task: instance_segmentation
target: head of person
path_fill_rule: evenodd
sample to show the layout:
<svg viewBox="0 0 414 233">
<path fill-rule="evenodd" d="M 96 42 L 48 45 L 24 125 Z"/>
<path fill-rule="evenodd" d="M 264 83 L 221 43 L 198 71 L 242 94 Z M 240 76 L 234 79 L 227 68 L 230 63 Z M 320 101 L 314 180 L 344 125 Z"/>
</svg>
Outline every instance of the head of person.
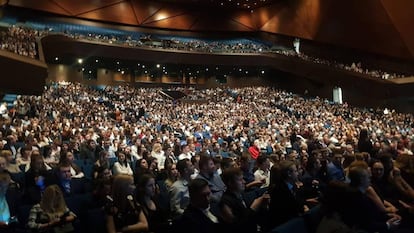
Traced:
<svg viewBox="0 0 414 233">
<path fill-rule="evenodd" d="M 271 174 L 271 182 L 283 182 L 293 184 L 297 182 L 299 173 L 296 164 L 292 161 L 286 160 L 282 160 L 279 164 L 274 170 L 272 167 Z M 273 185 L 277 185 L 279 184 L 275 184 Z"/>
<path fill-rule="evenodd" d="M 74 154 L 71 152 L 68 151 L 63 153 L 62 152 L 59 163 L 70 162 L 68 163 L 73 163 L 75 159 Z"/>
<path fill-rule="evenodd" d="M 97 168 L 97 179 L 110 180 L 112 177 L 112 173 L 111 169 L 108 168 L 110 167 L 104 166 Z"/>
<path fill-rule="evenodd" d="M 222 174 L 222 178 L 225 185 L 226 185 L 227 189 L 233 192 L 240 193 L 244 191 L 245 187 L 245 182 L 243 178 L 243 174 L 240 168 L 238 168 L 232 167 L 234 168 L 229 168 L 224 170 Z"/>
<path fill-rule="evenodd" d="M 160 143 L 154 143 L 153 148 L 152 146 L 152 151 L 156 153 L 160 153 L 162 149 L 162 147 Z"/>
<path fill-rule="evenodd" d="M 245 171 L 249 170 L 250 166 L 250 164 L 251 156 L 249 154 L 245 153 L 243 153 L 239 160 L 239 167 L 244 171 Z"/>
<path fill-rule="evenodd" d="M 332 158 L 331 160 L 334 165 L 338 167 L 342 167 L 342 163 L 343 155 L 339 153 L 335 153 Z"/>
<path fill-rule="evenodd" d="M 393 170 L 394 166 L 392 155 L 389 153 L 381 153 L 378 157 L 381 163 L 383 164 L 384 168 L 384 174 L 388 174 L 389 172 Z"/>
<path fill-rule="evenodd" d="M 46 168 L 43 157 L 38 151 L 34 151 L 31 153 L 30 160 L 30 168 L 34 170 L 35 171 L 45 171 L 46 169 Z"/>
<path fill-rule="evenodd" d="M 205 209 L 209 208 L 210 205 L 211 191 L 206 180 L 197 178 L 190 182 L 188 188 L 189 188 L 190 202 L 193 207 L 201 209 Z"/>
<path fill-rule="evenodd" d="M 260 155 L 259 157 L 258 155 L 256 162 L 259 170 L 260 169 L 264 171 L 268 171 L 270 168 L 270 161 L 268 157 L 269 156 L 264 155 Z"/>
<path fill-rule="evenodd" d="M 57 214 L 57 216 L 59 216 L 63 215 L 66 211 L 67 206 L 66 205 L 63 194 L 61 190 L 58 185 L 51 185 L 47 187 L 46 188 L 41 199 L 40 204 L 41 209 L 48 215 L 50 219 L 55 219 Z"/>
<path fill-rule="evenodd" d="M 147 160 L 142 158 L 143 159 L 138 160 L 137 164 L 138 164 L 137 166 L 141 169 L 148 169 L 149 167 L 148 168 L 148 164 Z"/>
<path fill-rule="evenodd" d="M 70 181 L 72 179 L 71 168 L 71 163 L 67 162 L 63 162 L 65 163 L 60 163 L 57 167 L 58 176 L 59 180 L 64 181 Z"/>
<path fill-rule="evenodd" d="M 151 198 L 155 196 L 156 192 L 156 187 L 155 178 L 152 174 L 146 173 L 140 176 L 137 182 L 137 188 L 138 194 L 140 198 L 149 197 Z"/>
<path fill-rule="evenodd" d="M 22 148 L 21 148 L 20 152 L 22 157 L 25 158 L 29 158 L 32 152 L 32 146 L 28 145 L 26 146 Z"/>
<path fill-rule="evenodd" d="M 239 167 L 238 166 L 238 165 L 234 159 L 232 158 L 223 158 L 221 161 L 221 168 L 223 171 L 229 168 Z"/>
<path fill-rule="evenodd" d="M 127 163 L 127 159 L 125 153 L 123 152 L 119 152 L 119 150 L 116 154 L 117 156 L 118 162 L 122 164 L 126 164 Z"/>
<path fill-rule="evenodd" d="M 211 176 L 215 174 L 216 168 L 212 157 L 206 155 L 202 155 L 201 157 L 200 155 L 199 165 L 200 173 L 207 174 L 205 175 Z"/>
<path fill-rule="evenodd" d="M 382 163 L 378 160 L 374 160 L 371 165 L 371 169 L 372 179 L 375 180 L 379 180 L 383 178 L 384 174 L 384 167 Z"/>
<path fill-rule="evenodd" d="M 0 173 L 1 173 L 7 170 L 7 160 L 3 157 L 0 156 Z"/>
<path fill-rule="evenodd" d="M 361 164 L 359 165 L 350 166 L 349 170 L 348 177 L 350 180 L 350 186 L 358 189 L 363 192 L 365 192 L 370 185 L 370 177 L 371 177 L 370 173 L 366 164 L 364 165 Z"/>
<path fill-rule="evenodd" d="M 111 193 L 112 199 L 113 197 L 114 206 L 118 208 L 121 212 L 127 209 L 127 206 L 129 201 L 128 196 L 134 197 L 133 196 L 135 192 L 135 187 L 133 177 L 128 175 L 116 175 L 113 180 Z"/>
<path fill-rule="evenodd" d="M 194 172 L 194 167 L 192 163 L 189 159 L 185 159 L 178 161 L 176 165 L 177 169 L 178 172 L 181 178 L 186 179 L 190 178 L 191 174 L 195 173 Z"/>
<path fill-rule="evenodd" d="M 6 159 L 6 163 L 8 164 L 12 162 L 13 160 L 13 156 L 11 151 L 9 150 L 2 150 L 0 153 L 0 157 L 2 157 Z"/>
<path fill-rule="evenodd" d="M 179 174 L 179 172 L 178 172 L 176 164 L 172 163 L 171 163 L 167 165 L 166 170 L 167 174 L 167 178 L 174 181 L 178 178 Z"/>
</svg>

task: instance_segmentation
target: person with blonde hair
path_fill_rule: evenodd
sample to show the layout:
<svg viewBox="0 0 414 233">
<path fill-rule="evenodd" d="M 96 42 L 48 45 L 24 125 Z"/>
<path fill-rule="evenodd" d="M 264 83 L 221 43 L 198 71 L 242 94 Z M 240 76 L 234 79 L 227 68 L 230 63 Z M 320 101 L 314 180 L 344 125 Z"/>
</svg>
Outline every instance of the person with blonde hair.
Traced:
<svg viewBox="0 0 414 233">
<path fill-rule="evenodd" d="M 41 232 L 60 232 L 62 233 L 73 232 L 74 230 L 72 223 L 75 220 L 76 216 L 74 213 L 69 210 L 65 202 L 61 189 L 56 185 L 49 185 L 45 190 L 43 194 L 42 198 L 38 204 L 34 205 L 30 211 L 30 213 L 27 225 L 32 231 Z"/>
<path fill-rule="evenodd" d="M 112 186 L 111 197 L 108 197 L 108 202 L 105 208 L 106 216 L 106 225 L 108 233 L 123 232 L 144 232 L 148 231 L 148 225 L 147 220 L 144 214 L 140 205 L 136 202 L 133 194 L 135 190 L 134 181 L 133 177 L 128 175 L 119 175 L 114 177 Z"/>
<path fill-rule="evenodd" d="M 11 161 L 13 160 L 13 156 L 11 151 L 7 150 L 2 150 L 0 153 L 0 157 L 4 158 L 5 162 L 5 170 L 6 170 L 11 173 L 20 173 L 21 171 L 19 167 L 15 164 L 12 164 Z"/>
<path fill-rule="evenodd" d="M 162 149 L 162 147 L 160 143 L 154 143 L 151 153 L 151 157 L 156 158 L 158 162 L 158 170 L 160 170 L 160 171 L 164 169 L 165 165 L 166 158 L 165 153 Z"/>
</svg>

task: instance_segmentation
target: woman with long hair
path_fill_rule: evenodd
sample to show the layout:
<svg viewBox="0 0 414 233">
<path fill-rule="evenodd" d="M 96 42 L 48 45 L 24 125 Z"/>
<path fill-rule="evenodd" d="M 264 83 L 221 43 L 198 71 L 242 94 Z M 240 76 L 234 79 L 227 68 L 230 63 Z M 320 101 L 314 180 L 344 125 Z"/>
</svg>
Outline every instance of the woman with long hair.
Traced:
<svg viewBox="0 0 414 233">
<path fill-rule="evenodd" d="M 28 226 L 32 231 L 41 232 L 74 232 L 73 226 L 71 223 L 75 220 L 76 216 L 74 213 L 69 210 L 65 202 L 61 189 L 56 185 L 51 185 L 46 188 L 42 197 L 39 204 L 34 205 L 30 211 L 28 222 Z"/>
<path fill-rule="evenodd" d="M 164 211 L 160 207 L 156 195 L 158 193 L 155 178 L 152 174 L 147 173 L 140 176 L 140 177 L 137 183 L 137 199 L 140 204 L 145 215 L 148 221 L 149 231 L 152 232 L 163 232 L 162 230 L 165 225 L 166 221 Z"/>
<path fill-rule="evenodd" d="M 46 177 L 49 177 L 50 173 L 46 166 L 44 162 L 43 156 L 38 153 L 32 153 L 30 160 L 30 168 L 25 174 L 25 196 L 24 200 L 29 204 L 39 203 L 42 194 L 45 190 L 46 186 L 45 181 Z"/>
<path fill-rule="evenodd" d="M 133 175 L 133 172 L 124 153 L 125 152 L 117 152 L 117 155 L 118 161 L 114 163 L 113 168 L 113 174 L 114 176 L 122 174 L 125 175 Z"/>
<path fill-rule="evenodd" d="M 144 232 L 148 230 L 148 225 L 146 217 L 143 212 L 141 207 L 135 200 L 133 196 L 135 190 L 134 181 L 132 176 L 126 175 L 119 175 L 114 177 L 111 194 L 111 198 L 107 198 L 109 202 L 106 207 L 106 219 L 107 231 L 108 233 L 123 232 Z"/>
</svg>

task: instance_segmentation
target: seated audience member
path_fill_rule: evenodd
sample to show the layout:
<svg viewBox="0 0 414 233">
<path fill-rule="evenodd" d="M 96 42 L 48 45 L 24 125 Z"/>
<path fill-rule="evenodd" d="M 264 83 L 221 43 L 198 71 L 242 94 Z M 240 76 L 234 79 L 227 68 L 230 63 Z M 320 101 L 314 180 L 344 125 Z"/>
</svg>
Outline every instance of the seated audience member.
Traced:
<svg viewBox="0 0 414 233">
<path fill-rule="evenodd" d="M 256 162 L 258 168 L 255 172 L 254 171 L 255 181 L 260 181 L 264 184 L 261 185 L 261 188 L 267 187 L 269 186 L 270 178 L 270 161 L 268 157 L 264 155 L 261 155 L 257 157 Z"/>
<path fill-rule="evenodd" d="M 349 172 L 350 186 L 354 191 L 348 204 L 344 208 L 342 216 L 344 222 L 349 226 L 364 230 L 370 232 L 387 232 L 397 227 L 398 227 L 401 217 L 395 214 L 388 214 L 384 211 L 378 208 L 373 200 L 366 195 L 366 191 L 370 185 L 370 175 L 368 169 L 361 166 L 355 166 L 350 168 Z"/>
<path fill-rule="evenodd" d="M 134 181 L 132 176 L 124 175 L 115 176 L 112 186 L 111 198 L 108 201 L 108 203 L 105 208 L 106 216 L 106 224 L 108 233 L 127 232 L 148 232 L 148 225 L 147 220 L 143 211 L 141 207 L 138 203 L 133 196 L 135 191 Z"/>
<path fill-rule="evenodd" d="M 156 158 L 158 162 L 158 167 L 157 167 L 159 171 L 162 171 L 164 168 L 165 163 L 166 159 L 165 153 L 162 149 L 162 147 L 160 143 L 154 143 L 150 156 Z"/>
<path fill-rule="evenodd" d="M 165 226 L 166 220 L 166 215 L 162 209 L 160 208 L 159 203 L 157 197 L 157 189 L 155 181 L 155 177 L 151 174 L 143 174 L 140 178 L 137 184 L 137 201 L 141 206 L 142 210 L 146 217 L 148 222 L 149 231 L 157 233 L 158 232 L 163 232 Z"/>
<path fill-rule="evenodd" d="M 118 161 L 114 163 L 113 168 L 113 175 L 115 176 L 120 174 L 127 175 L 133 175 L 133 172 L 130 166 L 124 153 L 122 152 L 118 152 L 116 153 L 117 155 Z"/>
<path fill-rule="evenodd" d="M 209 187 L 209 183 L 204 179 L 196 178 L 190 182 L 188 187 L 189 191 L 190 199 L 190 204 L 185 210 L 183 214 L 173 225 L 173 233 L 179 233 L 183 232 L 188 233 L 203 233 L 220 232 L 220 225 L 218 219 L 210 210 L 210 202 L 211 192 Z"/>
<path fill-rule="evenodd" d="M 232 158 L 224 158 L 221 160 L 221 164 L 220 166 L 223 172 L 227 169 L 230 168 L 238 167 L 238 165 L 234 159 Z"/>
<path fill-rule="evenodd" d="M 345 181 L 345 175 L 344 170 L 342 166 L 342 158 L 343 158 L 342 154 L 337 153 L 336 152 L 330 160 L 330 161 L 327 165 L 327 170 L 328 180 L 330 181 L 332 180 Z"/>
<path fill-rule="evenodd" d="M 46 183 L 45 182 L 48 177 L 50 177 L 50 170 L 47 170 L 46 166 L 43 160 L 43 157 L 38 153 L 33 153 L 30 160 L 31 162 L 30 168 L 25 174 L 25 188 L 24 201 L 28 203 L 28 204 L 32 204 L 39 203 L 41 199 L 41 196 L 44 191 L 46 187 Z"/>
<path fill-rule="evenodd" d="M 165 170 L 167 178 L 166 177 L 165 183 L 166 189 L 169 190 L 173 184 L 178 178 L 179 174 L 176 164 L 172 163 L 173 164 L 167 164 L 169 165 L 165 166 Z"/>
<path fill-rule="evenodd" d="M 411 154 L 407 154 L 406 153 L 399 155 L 396 160 L 396 164 L 395 164 L 398 169 L 400 169 L 402 178 L 412 187 L 414 186 L 414 157 L 412 153 Z"/>
<path fill-rule="evenodd" d="M 321 163 L 319 159 L 314 156 L 310 156 L 306 165 L 305 171 L 303 175 L 300 179 L 303 183 L 304 192 L 304 196 L 307 198 L 312 198 L 317 197 L 319 196 L 319 192 L 324 188 L 325 184 L 321 181 L 320 177 Z"/>
<path fill-rule="evenodd" d="M 305 201 L 302 196 L 302 192 L 301 188 L 298 184 L 298 173 L 297 168 L 294 162 L 287 160 L 279 162 L 279 166 L 272 167 L 271 174 L 271 183 L 269 187 L 270 197 L 269 213 L 270 217 L 269 227 L 271 229 L 286 222 L 295 217 L 299 216 L 309 209 L 305 204 Z"/>
<path fill-rule="evenodd" d="M 246 190 L 247 190 L 259 187 L 263 185 L 265 181 L 261 180 L 255 180 L 255 178 L 254 174 L 251 169 L 250 162 L 251 160 L 250 155 L 246 154 L 243 154 L 240 158 L 240 167 L 243 173 L 243 178 L 246 184 Z"/>
<path fill-rule="evenodd" d="M 139 179 L 140 176 L 142 175 L 150 172 L 149 169 L 148 163 L 146 159 L 142 158 L 143 159 L 140 159 L 136 162 L 134 176 L 134 182 L 137 183 Z"/>
<path fill-rule="evenodd" d="M 92 193 L 92 201 L 93 202 L 89 203 L 91 208 L 100 208 L 104 206 L 107 202 L 107 196 L 111 196 L 111 190 L 112 180 L 110 179 L 104 179 L 99 178 L 94 180 L 93 184 Z"/>
<path fill-rule="evenodd" d="M 228 168 L 223 172 L 222 177 L 227 189 L 223 195 L 220 204 L 220 211 L 223 222 L 225 232 L 231 232 L 231 231 L 243 233 L 243 232 L 250 233 L 257 232 L 257 227 L 258 219 L 257 212 L 261 207 L 265 207 L 268 203 L 269 198 L 269 194 L 264 194 L 260 197 L 254 200 L 250 206 L 247 206 L 242 196 L 245 188 L 245 183 L 242 176 L 242 171 L 238 168 Z"/>
<path fill-rule="evenodd" d="M 211 194 L 211 198 L 212 212 L 216 211 L 216 209 L 226 188 L 220 176 L 215 173 L 215 168 L 214 163 L 212 157 L 203 155 L 200 158 L 199 164 L 200 172 L 197 176 L 196 178 L 203 179 L 207 181 L 210 188 Z"/>
<path fill-rule="evenodd" d="M 179 175 L 178 179 L 175 181 L 169 190 L 170 202 L 170 208 L 173 216 L 178 216 L 182 214 L 189 203 L 189 199 L 188 184 L 194 171 L 194 168 L 190 160 L 186 159 L 183 159 L 177 162 L 177 168 Z"/>
<path fill-rule="evenodd" d="M 12 155 L 11 151 L 7 150 L 2 150 L 0 153 L 0 157 L 4 158 L 5 162 L 5 168 L 8 172 L 13 174 L 14 173 L 18 173 L 22 172 L 19 167 L 15 164 L 12 163 L 13 159 L 13 155 Z"/>
<path fill-rule="evenodd" d="M 397 206 L 400 200 L 404 199 L 403 198 L 399 191 L 394 184 L 389 182 L 383 178 L 384 176 L 384 167 L 382 163 L 378 160 L 374 160 L 371 165 L 371 186 L 378 195 L 385 208 L 385 211 L 390 212 L 395 212 L 398 210 L 393 206 Z"/>
<path fill-rule="evenodd" d="M 30 164 L 30 158 L 32 151 L 32 146 L 25 146 L 20 149 L 20 157 L 19 155 L 16 159 L 16 162 L 17 166 L 25 165 Z"/>
<path fill-rule="evenodd" d="M 16 186 L 11 186 L 11 180 L 10 175 L 6 172 L 0 172 L 0 233 L 6 233 L 13 232 L 16 226 L 15 223 L 17 223 L 17 219 L 16 217 L 18 206 L 20 202 L 21 195 Z"/>
<path fill-rule="evenodd" d="M 186 144 L 181 146 L 181 154 L 179 154 L 178 159 L 178 160 L 187 159 L 191 160 L 192 156 L 190 152 L 190 149 L 188 145 Z"/>
<path fill-rule="evenodd" d="M 84 174 L 74 161 L 75 160 L 74 156 L 72 152 L 66 152 L 62 154 L 61 155 L 59 163 L 59 164 L 70 163 L 71 167 L 71 172 L 72 178 L 83 178 L 84 176 Z"/>
<path fill-rule="evenodd" d="M 93 167 L 93 178 L 96 179 L 98 174 L 97 175 L 97 171 L 102 167 L 105 167 L 109 169 L 111 169 L 109 161 L 109 154 L 108 152 L 103 150 L 99 152 L 99 157 L 97 161 L 95 163 Z"/>
<path fill-rule="evenodd" d="M 384 153 L 379 155 L 379 159 L 383 165 L 384 167 L 384 175 L 382 179 L 390 185 L 394 186 L 397 189 L 399 194 L 406 200 L 411 202 L 414 201 L 414 192 L 413 188 L 409 185 L 401 175 L 401 170 L 394 166 L 394 162 L 392 158 L 392 155 L 388 153 Z"/>
<path fill-rule="evenodd" d="M 27 225 L 34 232 L 74 232 L 74 229 L 72 223 L 75 220 L 76 216 L 73 212 L 70 211 L 66 205 L 63 195 L 60 189 L 57 185 L 51 185 L 46 188 L 42 197 L 39 203 L 33 206 L 30 213 Z"/>
<path fill-rule="evenodd" d="M 66 197 L 85 193 L 87 190 L 86 183 L 84 179 L 72 179 L 71 170 L 71 164 L 69 163 L 61 163 L 55 168 L 54 173 L 54 175 L 51 182 L 58 185 L 61 189 L 64 196 Z"/>
<path fill-rule="evenodd" d="M 32 156 L 36 157 L 34 158 L 39 158 L 41 157 L 44 164 L 44 166 L 48 171 L 52 169 L 44 160 L 44 158 L 40 153 L 38 150 L 33 150 L 35 151 L 32 151 L 30 158 L 30 163 L 29 163 L 25 165 L 24 166 L 24 171 L 27 172 L 30 168 L 32 164 L 31 161 Z M 40 160 L 36 161 L 39 162 L 39 161 Z"/>
</svg>

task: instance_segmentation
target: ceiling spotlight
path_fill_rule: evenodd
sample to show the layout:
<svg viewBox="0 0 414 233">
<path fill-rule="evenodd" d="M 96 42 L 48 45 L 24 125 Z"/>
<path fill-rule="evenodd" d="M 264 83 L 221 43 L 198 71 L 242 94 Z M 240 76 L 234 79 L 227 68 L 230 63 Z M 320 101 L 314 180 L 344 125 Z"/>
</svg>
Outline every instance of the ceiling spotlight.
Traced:
<svg viewBox="0 0 414 233">
<path fill-rule="evenodd" d="M 55 61 L 58 61 L 60 59 L 57 57 L 55 57 Z"/>
<path fill-rule="evenodd" d="M 97 59 L 94 61 L 97 63 L 100 61 Z"/>
<path fill-rule="evenodd" d="M 160 64 L 157 64 L 156 67 L 159 68 L 160 68 Z"/>
<path fill-rule="evenodd" d="M 83 59 L 80 58 L 76 61 L 80 64 L 84 63 L 83 62 Z"/>
</svg>

